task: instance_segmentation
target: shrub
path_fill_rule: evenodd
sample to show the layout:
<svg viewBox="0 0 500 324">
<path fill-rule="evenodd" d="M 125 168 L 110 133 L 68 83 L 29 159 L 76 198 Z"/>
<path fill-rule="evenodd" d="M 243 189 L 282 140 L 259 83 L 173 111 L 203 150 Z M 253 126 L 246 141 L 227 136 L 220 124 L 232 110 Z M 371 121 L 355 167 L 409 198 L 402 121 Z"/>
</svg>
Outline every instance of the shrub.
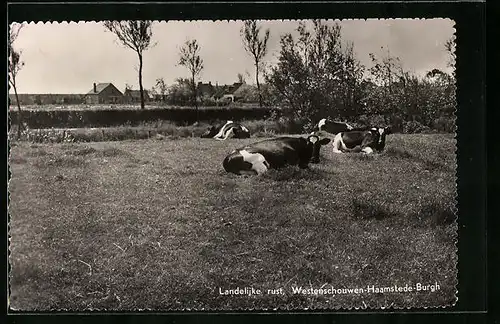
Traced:
<svg viewBox="0 0 500 324">
<path fill-rule="evenodd" d="M 386 125 L 386 121 L 384 116 L 382 115 L 361 115 L 357 118 L 357 122 L 363 126 L 382 126 Z"/>
<path fill-rule="evenodd" d="M 429 131 L 430 128 L 424 125 L 417 121 L 409 121 L 403 123 L 403 132 L 406 133 L 420 133 Z"/>
<path fill-rule="evenodd" d="M 441 132 L 453 133 L 456 132 L 456 128 L 455 123 L 456 118 L 453 117 L 443 116 L 434 120 L 433 124 L 433 128 Z"/>
</svg>

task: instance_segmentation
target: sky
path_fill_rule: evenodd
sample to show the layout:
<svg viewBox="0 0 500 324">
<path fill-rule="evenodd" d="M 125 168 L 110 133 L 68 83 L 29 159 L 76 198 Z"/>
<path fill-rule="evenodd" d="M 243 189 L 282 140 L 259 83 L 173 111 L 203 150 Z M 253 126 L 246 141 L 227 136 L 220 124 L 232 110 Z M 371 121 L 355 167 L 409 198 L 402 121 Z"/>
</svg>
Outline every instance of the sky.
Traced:
<svg viewBox="0 0 500 324">
<path fill-rule="evenodd" d="M 85 93 L 91 90 L 93 83 L 110 82 L 123 92 L 126 83 L 138 90 L 138 57 L 134 51 L 121 45 L 114 34 L 105 30 L 101 23 L 91 22 L 65 23 L 31 23 L 24 26 L 14 44 L 14 48 L 21 51 L 25 65 L 17 76 L 18 93 Z M 145 89 L 153 87 L 157 78 L 163 78 L 167 84 L 173 84 L 178 77 L 189 77 L 188 69 L 178 65 L 179 49 L 187 39 L 195 39 L 199 42 L 204 66 L 201 76 L 202 81 L 223 84 L 231 84 L 237 81 L 237 73 L 243 73 L 248 83 L 254 83 L 255 73 L 251 57 L 244 50 L 240 35 L 243 21 L 169 21 L 154 23 L 153 28 L 153 41 L 156 45 L 144 52 L 143 84 Z M 366 66 L 371 66 L 370 53 L 380 56 L 389 53 L 400 58 L 404 68 L 421 75 L 434 68 L 452 72 L 447 65 L 449 58 L 443 44 L 454 35 L 454 21 L 447 19 L 379 19 L 359 20 L 336 21 L 341 25 L 342 42 L 353 42 L 356 57 Z M 279 51 L 280 36 L 286 33 L 297 35 L 298 20 L 270 20 L 257 22 L 265 29 L 270 28 L 268 52 L 264 60 L 269 63 L 276 62 Z"/>
</svg>

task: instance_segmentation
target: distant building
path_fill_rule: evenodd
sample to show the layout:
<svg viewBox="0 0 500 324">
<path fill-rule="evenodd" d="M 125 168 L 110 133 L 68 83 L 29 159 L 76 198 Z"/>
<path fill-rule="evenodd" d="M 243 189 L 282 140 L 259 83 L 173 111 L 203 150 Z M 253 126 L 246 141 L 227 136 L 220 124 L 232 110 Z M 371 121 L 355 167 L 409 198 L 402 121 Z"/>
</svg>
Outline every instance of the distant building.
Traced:
<svg viewBox="0 0 500 324">
<path fill-rule="evenodd" d="M 27 94 L 18 94 L 19 101 L 21 105 L 65 105 L 80 104 L 84 103 L 85 94 Z M 9 94 L 10 104 L 13 105 L 17 105 L 16 98 L 14 94 Z"/>
<path fill-rule="evenodd" d="M 198 82 L 197 90 L 200 97 L 211 97 L 213 96 L 215 92 L 215 88 L 212 84 L 211 82 L 206 83 Z"/>
<path fill-rule="evenodd" d="M 228 90 L 227 94 L 235 94 L 233 93 L 241 87 L 244 84 L 240 82 L 237 82 L 233 83 L 234 84 L 228 86 Z"/>
<path fill-rule="evenodd" d="M 258 87 L 244 83 L 242 84 L 241 84 L 234 90 L 232 94 L 234 98 L 232 99 L 235 101 L 239 101 L 244 100 L 252 102 L 258 102 L 258 93 L 257 88 Z"/>
<path fill-rule="evenodd" d="M 99 84 L 94 83 L 92 88 L 85 96 L 85 104 L 102 104 L 119 103 L 123 103 L 123 94 L 111 83 L 97 83 Z"/>
<path fill-rule="evenodd" d="M 225 102 L 229 101 L 230 102 L 234 102 L 235 100 L 235 99 L 234 95 L 230 94 L 225 94 L 218 100 Z"/>
<path fill-rule="evenodd" d="M 216 100 L 228 101 L 233 102 L 235 101 L 236 97 L 234 94 L 240 87 L 245 84 L 238 82 L 236 82 L 231 85 L 218 85 L 217 83 L 214 89 L 213 98 Z"/>
<path fill-rule="evenodd" d="M 129 103 L 140 103 L 141 101 L 140 90 L 125 89 L 124 96 L 126 102 Z M 148 91 L 147 90 L 143 90 L 144 99 L 145 103 L 151 100 L 151 98 Z"/>
</svg>

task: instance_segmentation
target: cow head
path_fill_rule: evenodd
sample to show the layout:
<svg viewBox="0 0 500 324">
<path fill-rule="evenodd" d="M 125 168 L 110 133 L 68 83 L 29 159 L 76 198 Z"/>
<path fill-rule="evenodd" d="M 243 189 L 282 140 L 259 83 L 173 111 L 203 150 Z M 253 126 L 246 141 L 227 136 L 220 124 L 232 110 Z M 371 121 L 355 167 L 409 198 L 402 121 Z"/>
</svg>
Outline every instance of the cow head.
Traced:
<svg viewBox="0 0 500 324">
<path fill-rule="evenodd" d="M 201 136 L 201 138 L 211 138 L 217 134 L 217 127 L 215 126 L 210 126 L 212 127 L 208 127 L 208 128 Z"/>
<path fill-rule="evenodd" d="M 385 148 L 386 135 L 391 134 L 391 130 L 390 127 L 375 127 L 370 130 L 373 136 L 374 140 L 374 149 L 379 150 L 377 151 L 381 151 Z"/>
<path fill-rule="evenodd" d="M 321 131 L 325 131 L 332 134 L 336 134 L 341 132 L 345 132 L 353 129 L 354 128 L 350 125 L 346 123 L 342 122 L 338 122 L 332 121 L 326 118 L 322 118 L 318 123 L 316 127 L 317 130 Z"/>
<path fill-rule="evenodd" d="M 311 163 L 319 163 L 319 157 L 321 146 L 330 143 L 330 139 L 326 137 L 321 139 L 318 135 L 309 135 L 307 138 L 307 147 L 308 161 L 310 160 Z"/>
<path fill-rule="evenodd" d="M 234 128 L 234 132 L 235 138 L 241 138 L 239 139 L 248 138 L 250 137 L 250 133 L 246 127 L 239 125 L 239 126 Z"/>
</svg>

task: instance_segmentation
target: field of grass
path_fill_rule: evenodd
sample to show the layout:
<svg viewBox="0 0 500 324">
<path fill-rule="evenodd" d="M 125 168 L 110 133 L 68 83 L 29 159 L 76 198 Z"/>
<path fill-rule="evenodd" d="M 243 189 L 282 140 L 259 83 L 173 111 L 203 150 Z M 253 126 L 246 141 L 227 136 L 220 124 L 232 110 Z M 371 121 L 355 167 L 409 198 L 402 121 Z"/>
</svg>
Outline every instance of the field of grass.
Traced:
<svg viewBox="0 0 500 324">
<path fill-rule="evenodd" d="M 224 173 L 221 160 L 232 150 L 256 139 L 218 141 L 196 138 L 87 143 L 35 144 L 19 142 L 11 149 L 10 216 L 11 307 L 20 310 L 169 310 L 308 309 L 434 307 L 453 304 L 455 300 L 456 271 L 455 174 L 455 140 L 450 134 L 388 136 L 386 151 L 379 155 L 333 155 L 330 145 L 323 148 L 321 163 L 306 171 L 291 167 L 278 171 L 272 170 L 261 176 L 245 177 Z M 315 295 L 293 294 L 296 288 L 362 288 L 362 292 Z M 377 293 L 368 288 L 436 284 L 440 285 L 437 290 Z M 262 295 L 220 295 L 235 287 L 261 289 Z M 268 294 L 268 289 L 280 289 L 284 294 Z"/>
<path fill-rule="evenodd" d="M 159 120 L 154 122 L 144 122 L 139 126 L 133 126 L 127 125 L 116 127 L 82 128 L 61 128 L 39 129 L 26 129 L 22 131 L 20 140 L 38 143 L 86 142 L 116 141 L 146 139 L 153 138 L 160 138 L 177 139 L 183 137 L 199 137 L 206 132 L 209 127 L 215 125 L 222 125 L 226 121 L 214 121 L 210 123 L 202 121 L 195 125 L 177 125 L 170 121 Z M 267 120 L 245 120 L 241 121 L 254 137 L 267 137 L 282 133 L 286 126 L 275 121 Z M 17 126 L 15 125 L 10 130 L 9 135 L 12 139 L 17 140 Z"/>
</svg>

